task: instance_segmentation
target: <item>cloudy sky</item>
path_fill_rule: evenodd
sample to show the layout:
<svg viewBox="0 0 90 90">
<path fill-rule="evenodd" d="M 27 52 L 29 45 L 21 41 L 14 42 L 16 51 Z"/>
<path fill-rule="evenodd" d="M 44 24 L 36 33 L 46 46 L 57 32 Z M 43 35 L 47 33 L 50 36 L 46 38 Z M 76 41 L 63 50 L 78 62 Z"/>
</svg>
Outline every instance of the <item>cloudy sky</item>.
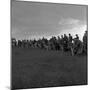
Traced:
<svg viewBox="0 0 90 90">
<path fill-rule="evenodd" d="M 49 38 L 54 35 L 57 36 L 66 33 L 66 34 L 70 33 L 74 36 L 75 34 L 79 34 L 80 38 L 81 39 L 83 35 L 85 30 L 87 30 L 87 6 L 75 5 L 59 4 L 44 3 L 30 2 L 26 2 L 22 1 L 22 2 L 13 0 L 12 2 L 11 13 L 11 29 L 12 37 L 15 37 L 17 39 L 29 39 L 38 38 L 36 39 L 43 37 L 43 36 Z"/>
</svg>

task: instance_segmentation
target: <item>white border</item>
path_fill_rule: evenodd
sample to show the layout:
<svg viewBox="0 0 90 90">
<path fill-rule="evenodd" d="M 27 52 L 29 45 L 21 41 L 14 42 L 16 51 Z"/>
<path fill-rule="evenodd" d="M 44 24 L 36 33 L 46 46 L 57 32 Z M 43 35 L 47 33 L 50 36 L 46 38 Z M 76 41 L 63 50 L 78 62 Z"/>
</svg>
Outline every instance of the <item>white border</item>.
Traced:
<svg viewBox="0 0 90 90">
<path fill-rule="evenodd" d="M 8 0 L 0 0 L 0 90 L 8 90 L 8 88 L 10 85 L 10 1 Z"/>
<path fill-rule="evenodd" d="M 9 90 L 10 84 L 10 68 L 11 70 L 10 65 L 11 65 L 10 62 L 11 64 L 10 59 L 10 0 L 0 0 L 0 90 Z M 89 1 L 85 0 L 23 0 L 26 1 L 36 1 L 47 2 L 62 3 L 77 4 L 83 4 L 88 5 L 90 4 Z M 38 88 L 38 90 L 59 90 L 59 89 L 63 90 L 67 89 L 65 90 L 74 90 L 78 89 L 83 90 L 90 90 L 90 85 L 86 86 L 72 86 L 60 87 L 44 88 Z M 90 67 L 89 64 L 90 66 L 89 58 L 88 60 L 88 68 Z M 88 83 L 90 83 L 90 78 L 88 77 Z M 88 74 L 89 74 L 88 76 L 90 76 L 90 73 L 88 69 Z M 90 38 L 90 33 L 88 35 L 89 37 L 87 38 Z M 90 42 L 88 43 L 89 45 L 87 46 L 90 46 Z M 89 15 L 90 16 L 89 12 L 88 13 L 88 17 Z M 89 50 L 87 50 L 90 51 L 90 48 L 88 47 Z M 90 20 L 89 17 L 88 18 L 88 20 Z M 88 31 L 89 33 L 89 29 L 88 27 Z M 89 52 L 88 52 L 88 56 L 89 56 Z"/>
<path fill-rule="evenodd" d="M 17 0 L 20 1 L 33 1 L 46 2 L 58 3 L 62 3 L 75 4 L 86 4 L 87 5 L 88 4 L 88 0 Z"/>
</svg>

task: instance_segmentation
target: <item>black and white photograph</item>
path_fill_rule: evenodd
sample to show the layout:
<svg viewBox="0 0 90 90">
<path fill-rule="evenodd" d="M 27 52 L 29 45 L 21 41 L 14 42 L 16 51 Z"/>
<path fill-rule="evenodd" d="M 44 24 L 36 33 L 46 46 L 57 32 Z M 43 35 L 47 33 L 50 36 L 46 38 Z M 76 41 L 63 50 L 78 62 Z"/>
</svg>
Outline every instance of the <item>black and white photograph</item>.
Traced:
<svg viewBox="0 0 90 90">
<path fill-rule="evenodd" d="M 88 64 L 88 5 L 70 4 L 57 3 L 45 2 L 22 1 L 16 0 L 11 0 L 11 51 L 11 90 L 22 89 L 40 88 L 55 87 L 78 86 L 84 85 L 88 85 L 88 77 L 87 79 L 88 74 L 87 70 Z"/>
</svg>

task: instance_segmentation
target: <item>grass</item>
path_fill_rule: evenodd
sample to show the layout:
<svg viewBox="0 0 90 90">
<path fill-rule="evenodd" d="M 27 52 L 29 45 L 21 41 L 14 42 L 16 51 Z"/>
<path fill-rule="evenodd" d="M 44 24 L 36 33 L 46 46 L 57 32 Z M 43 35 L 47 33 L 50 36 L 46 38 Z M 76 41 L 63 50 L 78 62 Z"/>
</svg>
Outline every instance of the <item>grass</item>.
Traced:
<svg viewBox="0 0 90 90">
<path fill-rule="evenodd" d="M 65 86 L 80 85 L 86 85 L 87 83 L 87 57 L 85 56 L 71 56 L 67 53 L 63 53 L 60 51 L 49 51 L 37 49 L 28 48 L 30 49 L 24 48 L 13 48 L 12 51 L 12 88 L 15 89 L 19 89 L 34 88 L 51 87 Z"/>
</svg>

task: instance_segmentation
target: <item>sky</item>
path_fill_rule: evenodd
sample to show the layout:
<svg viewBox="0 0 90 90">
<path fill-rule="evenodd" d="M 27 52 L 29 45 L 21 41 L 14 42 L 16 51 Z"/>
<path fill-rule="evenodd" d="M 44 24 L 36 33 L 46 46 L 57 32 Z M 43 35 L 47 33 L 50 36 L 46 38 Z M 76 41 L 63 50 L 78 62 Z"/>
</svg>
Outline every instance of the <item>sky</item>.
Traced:
<svg viewBox="0 0 90 90">
<path fill-rule="evenodd" d="M 66 34 L 68 35 L 70 32 L 74 38 L 76 33 L 77 34 L 78 34 L 81 40 L 82 38 L 84 33 L 87 29 L 87 5 L 76 5 L 62 4 L 48 3 L 36 2 L 32 2 L 18 1 L 12 0 L 11 7 L 11 31 L 12 37 L 16 38 L 17 39 L 34 39 L 34 38 L 38 39 L 44 37 L 48 38 L 48 39 L 53 36 L 60 36 L 65 33 Z"/>
</svg>

